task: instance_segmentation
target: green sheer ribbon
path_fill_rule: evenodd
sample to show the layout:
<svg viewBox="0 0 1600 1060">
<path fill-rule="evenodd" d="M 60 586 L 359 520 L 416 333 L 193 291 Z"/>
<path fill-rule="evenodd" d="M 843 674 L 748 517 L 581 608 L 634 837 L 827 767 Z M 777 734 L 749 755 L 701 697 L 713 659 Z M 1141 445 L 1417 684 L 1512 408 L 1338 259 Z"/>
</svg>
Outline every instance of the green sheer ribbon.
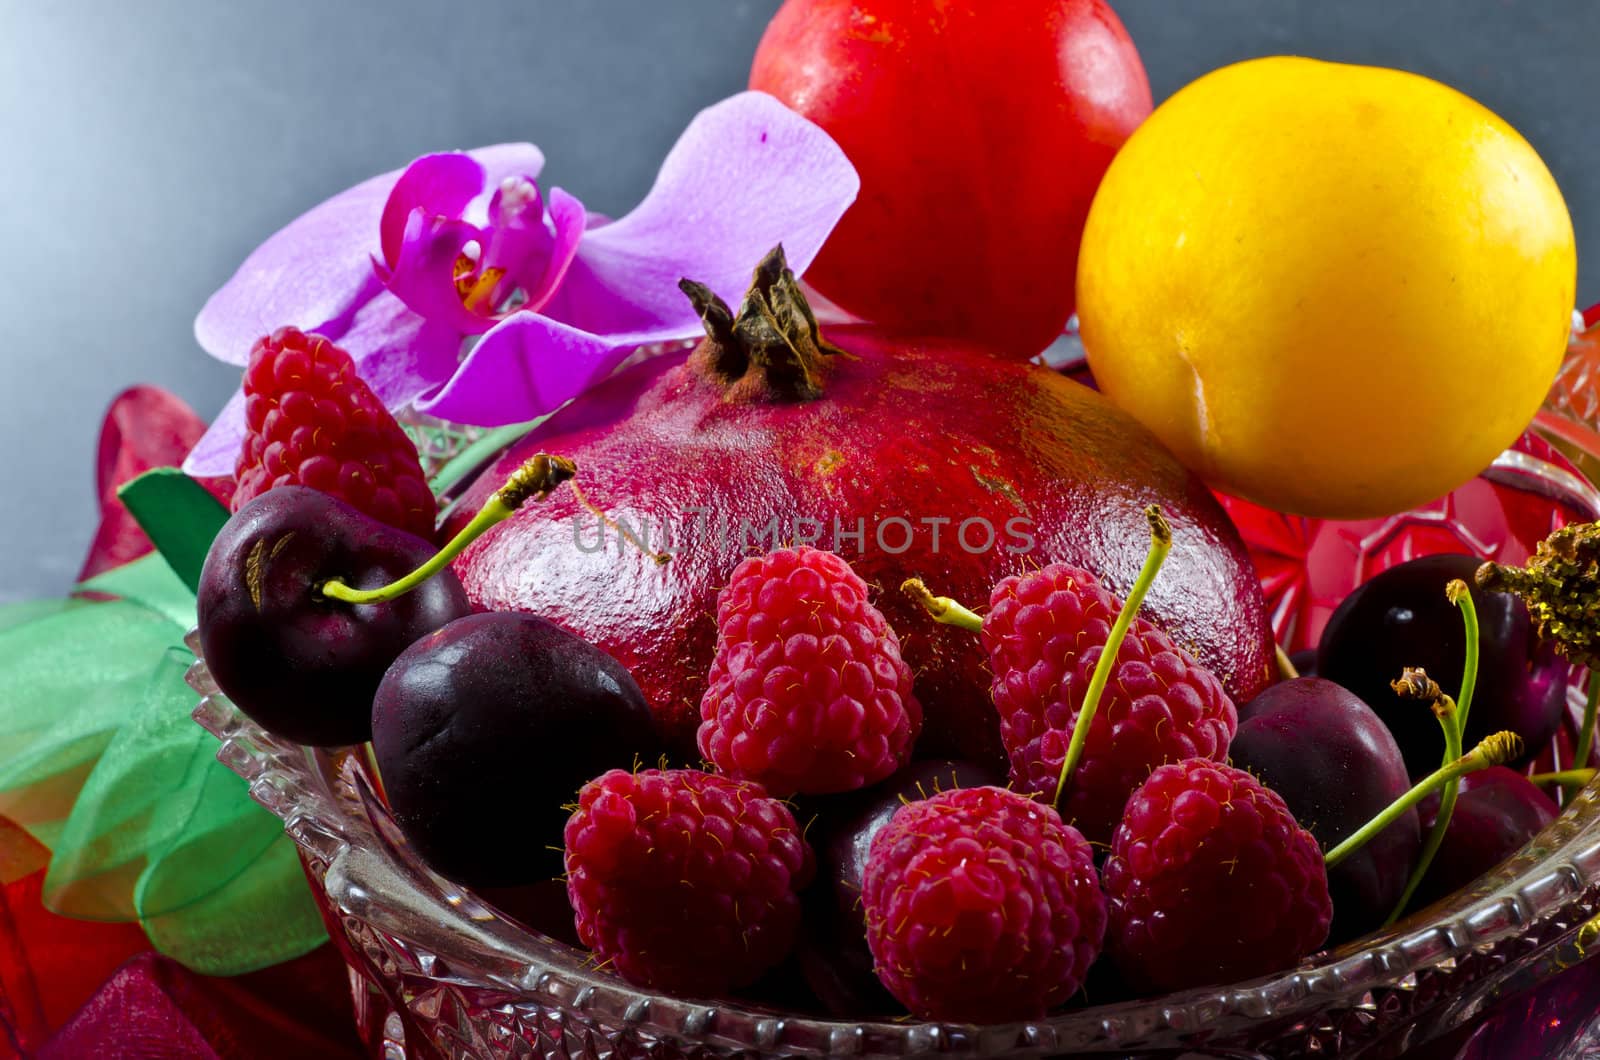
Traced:
<svg viewBox="0 0 1600 1060">
<path fill-rule="evenodd" d="M 52 853 L 42 892 L 47 907 L 62 915 L 101 920 L 138 920 L 158 950 L 203 974 L 233 975 L 294 958 L 326 940 L 325 930 L 283 824 L 249 798 L 245 782 L 216 761 L 217 741 L 190 718 L 197 697 L 182 679 L 193 658 L 182 639 L 195 622 L 195 595 L 173 569 L 199 570 L 191 550 L 206 543 L 190 533 L 183 547 L 191 553 L 171 565 L 157 553 L 98 576 L 78 588 L 94 597 L 0 607 L 0 813 L 22 826 Z M 192 527 L 196 520 L 191 508 L 183 518 Z"/>
</svg>

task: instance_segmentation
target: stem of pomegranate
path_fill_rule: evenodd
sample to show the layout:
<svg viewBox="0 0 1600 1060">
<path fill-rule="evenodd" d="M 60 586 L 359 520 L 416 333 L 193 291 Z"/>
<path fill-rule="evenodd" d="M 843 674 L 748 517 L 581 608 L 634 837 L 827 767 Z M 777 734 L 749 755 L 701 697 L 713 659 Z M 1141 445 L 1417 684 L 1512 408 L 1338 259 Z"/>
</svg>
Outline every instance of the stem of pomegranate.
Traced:
<svg viewBox="0 0 1600 1060">
<path fill-rule="evenodd" d="M 568 459 L 547 454 L 538 454 L 522 464 L 486 502 L 472 520 L 432 557 L 410 573 L 385 586 L 370 590 L 354 589 L 335 577 L 317 587 L 324 596 L 355 605 L 383 602 L 396 598 L 413 589 L 441 570 L 488 529 L 509 517 L 529 499 L 542 499 L 576 473 L 576 466 Z"/>
<path fill-rule="evenodd" d="M 1093 718 L 1126 634 L 1138 612 L 1144 598 L 1171 548 L 1172 530 L 1159 506 L 1151 505 L 1144 510 L 1151 531 L 1151 544 L 1143 565 L 1110 631 L 1094 670 L 1080 710 L 1076 719 L 1052 803 L 1054 807 L 1059 807 L 1069 779 L 1082 755 Z"/>
<path fill-rule="evenodd" d="M 1503 763 L 1521 752 L 1523 742 L 1514 732 L 1504 731 L 1488 736 L 1470 752 L 1441 767 L 1415 785 L 1359 829 L 1324 855 L 1325 866 L 1332 868 L 1347 858 L 1433 791 L 1469 773 Z"/>
<path fill-rule="evenodd" d="M 1451 704 L 1448 696 L 1441 696 L 1434 706 L 1445 732 L 1446 747 L 1444 759 L 1445 766 L 1460 757 L 1467 716 L 1475 688 L 1479 661 L 1479 627 L 1471 594 L 1465 583 L 1457 578 L 1446 586 L 1447 599 L 1461 610 L 1465 637 L 1465 657 L 1459 705 Z M 1385 921 L 1384 927 L 1395 922 L 1409 904 L 1443 842 L 1459 793 L 1460 775 L 1445 781 L 1435 822 L 1424 843 L 1423 849 L 1398 902 Z M 1440 702 L 1448 708 L 1440 710 Z"/>
<path fill-rule="evenodd" d="M 938 622 L 981 633 L 982 621 L 980 616 L 952 598 L 933 595 L 920 578 L 911 578 L 902 582 L 901 591 L 920 605 L 932 617 Z"/>
</svg>

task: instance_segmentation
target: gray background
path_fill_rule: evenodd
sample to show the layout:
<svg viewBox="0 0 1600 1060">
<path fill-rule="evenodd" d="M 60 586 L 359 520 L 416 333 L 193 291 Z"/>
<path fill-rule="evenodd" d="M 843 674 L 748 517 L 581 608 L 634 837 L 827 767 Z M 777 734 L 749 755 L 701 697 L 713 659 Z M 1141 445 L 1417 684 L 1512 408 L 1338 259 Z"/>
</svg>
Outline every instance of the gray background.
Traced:
<svg viewBox="0 0 1600 1060">
<path fill-rule="evenodd" d="M 458 4 L 415 0 L 250 0 L 121 3 L 0 1 L 0 547 L 0 602 L 63 592 L 76 572 L 95 521 L 92 469 L 99 418 L 122 387 L 143 380 L 170 388 L 209 418 L 237 383 L 237 370 L 212 362 L 193 343 L 190 322 L 205 298 L 261 239 L 322 198 L 428 151 L 523 139 L 539 143 L 549 160 L 544 179 L 571 189 L 593 210 L 620 215 L 647 189 L 662 155 L 695 110 L 743 87 L 751 54 L 777 0 L 486 0 Z M 1580 305 L 1600 296 L 1600 4 L 1485 0 L 1433 3 L 1113 0 L 1143 56 L 1157 101 L 1209 69 L 1241 58 L 1285 52 L 1409 68 L 1466 90 L 1520 129 L 1547 161 L 1571 204 L 1580 244 Z"/>
</svg>

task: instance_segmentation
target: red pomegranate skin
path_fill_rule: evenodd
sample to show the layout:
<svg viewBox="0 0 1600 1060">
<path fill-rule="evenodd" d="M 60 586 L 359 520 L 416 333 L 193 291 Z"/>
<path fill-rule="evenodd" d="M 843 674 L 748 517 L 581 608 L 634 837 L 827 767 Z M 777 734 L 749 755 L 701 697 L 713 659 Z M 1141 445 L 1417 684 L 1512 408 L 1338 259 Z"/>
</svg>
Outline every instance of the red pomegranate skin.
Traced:
<svg viewBox="0 0 1600 1060">
<path fill-rule="evenodd" d="M 1000 578 L 1058 560 L 1086 567 L 1121 595 L 1132 585 L 1150 544 L 1144 506 L 1160 503 L 1174 529 L 1173 549 L 1147 597 L 1145 612 L 1219 677 L 1235 701 L 1246 702 L 1272 680 L 1272 643 L 1260 588 L 1238 533 L 1209 492 L 1150 433 L 1095 392 L 1055 373 L 949 342 L 898 338 L 863 324 L 827 329 L 824 337 L 845 351 L 828 358 L 820 399 L 729 398 L 728 388 L 676 354 L 661 356 L 628 369 L 552 416 L 481 474 L 456 510 L 470 515 L 524 458 L 542 450 L 573 459 L 584 500 L 638 537 L 641 520 L 651 523 L 649 546 L 661 547 L 658 523 L 684 530 L 663 564 L 606 528 L 604 551 L 592 551 L 604 527 L 569 488 L 523 508 L 461 555 L 454 566 L 477 607 L 533 611 L 596 643 L 631 669 L 671 746 L 690 757 L 714 644 L 716 594 L 742 556 L 793 542 L 800 517 L 822 522 L 820 547 L 838 550 L 877 591 L 875 601 L 898 633 L 926 715 L 920 754 L 946 753 L 1004 764 L 985 656 L 977 635 L 934 622 L 898 590 L 906 577 L 922 577 L 933 591 L 981 608 Z M 956 532 L 967 519 L 985 519 L 997 532 L 993 549 L 969 553 Z M 741 544 L 739 522 L 763 529 L 776 516 L 780 537 Z M 1022 536 L 1006 534 L 1012 519 L 1027 519 L 1034 548 L 1019 552 Z M 834 519 L 848 532 L 865 517 L 865 541 L 832 536 Z M 968 526 L 966 545 L 976 550 L 986 537 L 981 523 Z M 915 532 L 903 553 L 904 533 L 890 518 L 906 519 Z M 717 515 L 729 529 L 727 542 L 716 540 Z M 928 519 L 943 519 L 936 548 Z"/>
</svg>

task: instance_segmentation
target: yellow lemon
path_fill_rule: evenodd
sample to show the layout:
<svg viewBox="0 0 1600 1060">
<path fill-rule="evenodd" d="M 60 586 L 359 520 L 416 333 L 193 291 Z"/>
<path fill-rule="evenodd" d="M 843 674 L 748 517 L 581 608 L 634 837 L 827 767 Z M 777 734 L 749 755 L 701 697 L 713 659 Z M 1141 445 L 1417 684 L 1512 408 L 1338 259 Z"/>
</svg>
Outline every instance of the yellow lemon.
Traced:
<svg viewBox="0 0 1600 1060">
<path fill-rule="evenodd" d="M 1108 396 L 1151 428 L 1180 458 L 1218 488 L 1280 510 L 1332 518 L 1365 518 L 1400 511 L 1441 496 L 1479 472 L 1524 429 L 1553 381 L 1568 337 L 1576 283 L 1575 237 L 1563 196 L 1539 156 L 1512 127 L 1472 99 L 1430 79 L 1395 70 L 1274 56 L 1218 69 L 1187 86 L 1154 111 L 1118 153 L 1093 201 L 1083 238 L 1076 291 L 1082 336 L 1095 377 Z"/>
</svg>

